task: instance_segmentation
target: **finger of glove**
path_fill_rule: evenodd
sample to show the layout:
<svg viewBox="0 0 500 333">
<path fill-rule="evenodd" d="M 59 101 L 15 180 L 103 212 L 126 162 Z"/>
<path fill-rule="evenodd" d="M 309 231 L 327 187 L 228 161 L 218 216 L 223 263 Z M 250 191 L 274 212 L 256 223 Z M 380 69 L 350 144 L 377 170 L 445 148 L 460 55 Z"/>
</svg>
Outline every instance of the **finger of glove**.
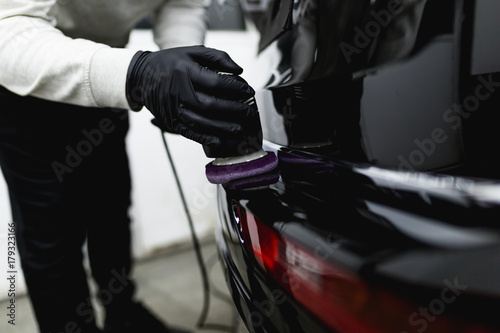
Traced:
<svg viewBox="0 0 500 333">
<path fill-rule="evenodd" d="M 202 66 L 209 68 L 214 71 L 219 72 L 226 72 L 236 74 L 240 74 L 244 71 L 239 65 L 235 63 L 227 53 L 223 51 L 211 48 L 204 47 L 196 48 L 196 52 L 192 57 Z"/>
<path fill-rule="evenodd" d="M 191 70 L 189 74 L 194 89 L 203 91 L 222 98 L 227 98 L 236 100 L 247 99 L 254 96 L 255 92 L 246 81 L 236 79 L 231 75 L 222 75 L 204 67 L 198 67 Z"/>
<path fill-rule="evenodd" d="M 167 132 L 173 134 L 177 134 L 172 130 L 163 122 L 159 119 L 157 118 L 153 118 L 151 121 L 151 123 L 157 127 L 163 132 Z"/>
<path fill-rule="evenodd" d="M 207 145 L 209 146 L 214 145 L 218 145 L 221 143 L 220 139 L 213 135 L 210 135 L 197 132 L 188 127 L 181 123 L 177 123 L 175 127 L 175 132 L 189 139 L 199 143 L 203 145 Z"/>
<path fill-rule="evenodd" d="M 255 107 L 242 102 L 220 98 L 198 91 L 194 94 L 194 98 L 190 98 L 189 100 L 183 101 L 188 108 L 201 114 L 208 118 L 235 121 L 242 121 L 247 118 L 256 114 L 257 110 Z"/>
<path fill-rule="evenodd" d="M 178 118 L 182 125 L 190 129 L 195 132 L 200 133 L 205 133 L 208 135 L 214 135 L 227 137 L 232 136 L 241 136 L 243 133 L 243 128 L 240 124 L 228 121 L 220 120 L 216 120 L 209 118 L 203 116 L 198 113 L 186 108 L 180 107 L 178 114 Z"/>
</svg>

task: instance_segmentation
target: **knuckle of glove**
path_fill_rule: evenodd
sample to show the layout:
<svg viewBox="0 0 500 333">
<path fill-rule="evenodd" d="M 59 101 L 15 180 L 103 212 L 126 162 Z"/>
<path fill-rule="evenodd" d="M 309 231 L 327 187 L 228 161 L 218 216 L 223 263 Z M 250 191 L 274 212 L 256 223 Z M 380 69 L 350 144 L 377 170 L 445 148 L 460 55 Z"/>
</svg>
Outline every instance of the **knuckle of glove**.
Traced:
<svg viewBox="0 0 500 333">
<path fill-rule="evenodd" d="M 198 121 L 195 119 L 191 117 L 185 117 L 183 120 L 183 124 L 188 128 L 196 131 L 200 129 L 200 125 Z"/>
<path fill-rule="evenodd" d="M 198 94 L 200 93 L 196 94 L 196 99 L 198 103 L 200 111 L 215 110 L 217 110 L 220 106 L 220 104 L 216 97 L 204 94 Z"/>
<path fill-rule="evenodd" d="M 181 135 L 193 141 L 197 142 L 201 144 L 211 144 L 215 142 L 214 140 L 202 134 L 196 132 L 188 128 L 184 127 L 179 127 L 178 131 L 177 132 Z"/>
</svg>

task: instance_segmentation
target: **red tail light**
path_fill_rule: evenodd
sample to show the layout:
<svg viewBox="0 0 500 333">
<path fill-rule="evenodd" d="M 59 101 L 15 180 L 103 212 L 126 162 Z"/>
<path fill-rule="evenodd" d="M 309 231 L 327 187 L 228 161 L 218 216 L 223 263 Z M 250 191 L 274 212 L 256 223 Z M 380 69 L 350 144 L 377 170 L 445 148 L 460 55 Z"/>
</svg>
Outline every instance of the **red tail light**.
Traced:
<svg viewBox="0 0 500 333">
<path fill-rule="evenodd" d="M 413 304 L 378 286 L 369 285 L 356 274 L 331 262 L 309 250 L 265 224 L 240 205 L 236 203 L 235 214 L 243 242 L 261 268 L 266 272 L 306 309 L 335 332 L 344 333 L 385 333 L 389 332 L 402 333 L 424 332 L 429 333 L 491 333 L 500 331 L 462 321 L 443 314 L 436 316 L 422 316 L 422 306 Z"/>
</svg>

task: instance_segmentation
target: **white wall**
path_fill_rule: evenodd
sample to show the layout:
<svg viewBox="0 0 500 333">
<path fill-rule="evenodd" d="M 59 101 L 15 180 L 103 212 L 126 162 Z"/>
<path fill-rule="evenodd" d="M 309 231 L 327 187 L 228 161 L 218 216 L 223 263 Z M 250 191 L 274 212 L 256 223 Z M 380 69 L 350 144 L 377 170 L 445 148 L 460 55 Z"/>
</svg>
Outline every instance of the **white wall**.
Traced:
<svg viewBox="0 0 500 333">
<path fill-rule="evenodd" d="M 127 139 L 133 184 L 131 215 L 133 222 L 133 249 L 135 258 L 145 257 L 157 251 L 191 239 L 187 220 L 161 138 L 159 130 L 150 123 L 152 115 L 145 109 L 139 112 L 130 114 L 130 131 Z M 180 136 L 167 134 L 166 138 L 181 182 L 197 233 L 201 237 L 212 233 L 216 220 L 215 185 L 209 183 L 205 177 L 205 164 L 211 161 L 204 154 L 201 146 Z M 253 29 L 247 32 L 215 31 L 208 31 L 205 45 L 226 51 L 245 71 L 243 77 L 251 73 L 251 63 L 256 51 L 257 35 Z M 0 273 L 0 299 L 5 298 L 8 287 L 6 279 L 1 277 L 7 273 L 6 261 L 7 257 L 7 225 L 11 220 L 7 189 L 2 177 L 0 177 Z M 130 46 L 145 49 L 156 49 L 149 31 L 136 31 L 131 35 Z M 25 292 L 25 284 L 19 269 L 17 288 L 18 295 Z"/>
</svg>

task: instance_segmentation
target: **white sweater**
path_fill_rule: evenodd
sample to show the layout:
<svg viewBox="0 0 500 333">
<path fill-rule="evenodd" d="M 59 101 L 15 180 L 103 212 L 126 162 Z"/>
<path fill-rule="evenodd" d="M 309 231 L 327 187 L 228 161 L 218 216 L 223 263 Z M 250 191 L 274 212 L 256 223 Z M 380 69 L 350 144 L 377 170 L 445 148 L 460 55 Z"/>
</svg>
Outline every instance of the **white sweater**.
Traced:
<svg viewBox="0 0 500 333">
<path fill-rule="evenodd" d="M 134 26 L 147 14 L 153 14 L 155 25 L 153 30 L 155 41 L 161 49 L 177 46 L 203 44 L 206 28 L 206 11 L 208 0 L 0 0 L 0 85 L 17 94 L 24 96 L 28 95 L 50 100 L 84 106 L 128 108 L 125 90 L 126 73 L 132 56 L 139 50 L 125 49 L 129 35 Z"/>
</svg>

